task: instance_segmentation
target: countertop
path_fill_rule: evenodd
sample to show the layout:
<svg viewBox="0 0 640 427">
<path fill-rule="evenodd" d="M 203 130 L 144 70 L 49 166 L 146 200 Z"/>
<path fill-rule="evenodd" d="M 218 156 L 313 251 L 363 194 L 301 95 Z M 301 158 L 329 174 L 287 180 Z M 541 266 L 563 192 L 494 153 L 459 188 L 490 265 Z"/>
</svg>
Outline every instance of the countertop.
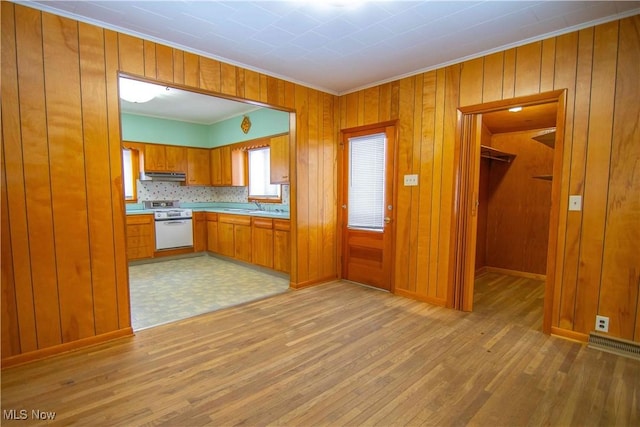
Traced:
<svg viewBox="0 0 640 427">
<path fill-rule="evenodd" d="M 258 210 L 254 204 L 230 203 L 184 203 L 179 207 L 191 209 L 194 212 L 211 212 L 225 214 L 241 215 L 259 217 L 282 219 L 290 219 L 289 211 L 283 205 L 271 206 L 266 206 L 264 210 Z M 154 210 L 144 208 L 140 202 L 140 204 L 128 204 L 126 210 L 126 215 L 132 215 L 153 214 Z"/>
</svg>

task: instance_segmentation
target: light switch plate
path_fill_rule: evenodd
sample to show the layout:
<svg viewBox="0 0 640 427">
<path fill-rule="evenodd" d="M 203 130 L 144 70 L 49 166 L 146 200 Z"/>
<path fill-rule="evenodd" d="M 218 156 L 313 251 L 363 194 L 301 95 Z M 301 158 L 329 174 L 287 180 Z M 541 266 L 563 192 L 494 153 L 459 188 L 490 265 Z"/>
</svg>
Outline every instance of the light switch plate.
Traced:
<svg viewBox="0 0 640 427">
<path fill-rule="evenodd" d="M 580 195 L 570 195 L 569 198 L 569 211 L 581 211 L 582 207 L 582 196 Z"/>
<path fill-rule="evenodd" d="M 407 186 L 417 186 L 418 184 L 418 175 L 416 174 L 412 174 L 408 175 L 404 175 L 404 185 Z"/>
</svg>

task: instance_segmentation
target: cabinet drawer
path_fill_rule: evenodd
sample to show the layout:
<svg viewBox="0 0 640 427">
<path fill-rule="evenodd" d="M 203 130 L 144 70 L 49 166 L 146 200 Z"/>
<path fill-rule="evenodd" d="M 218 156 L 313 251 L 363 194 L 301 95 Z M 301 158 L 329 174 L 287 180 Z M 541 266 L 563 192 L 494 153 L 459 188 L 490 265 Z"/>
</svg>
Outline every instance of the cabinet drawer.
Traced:
<svg viewBox="0 0 640 427">
<path fill-rule="evenodd" d="M 269 218 L 253 217 L 252 218 L 253 226 L 257 228 L 268 229 L 272 229 L 273 227 L 273 220 Z"/>
<path fill-rule="evenodd" d="M 137 215 L 130 215 L 126 217 L 126 224 L 128 225 L 143 224 L 152 224 L 154 220 L 152 215 L 141 215 L 135 214 Z"/>
<path fill-rule="evenodd" d="M 251 216 L 236 215 L 218 214 L 218 221 L 222 223 L 234 224 L 243 225 L 247 225 L 247 226 L 251 225 Z"/>
<path fill-rule="evenodd" d="M 127 247 L 128 249 L 149 246 L 151 242 L 150 236 L 140 235 L 136 236 L 134 235 L 131 235 L 127 236 Z"/>
<path fill-rule="evenodd" d="M 273 223 L 274 229 L 279 230 L 285 231 L 289 231 L 290 229 L 290 220 L 273 219 Z"/>
<path fill-rule="evenodd" d="M 218 214 L 216 213 L 207 212 L 206 215 L 206 220 L 209 221 L 218 221 Z"/>
</svg>

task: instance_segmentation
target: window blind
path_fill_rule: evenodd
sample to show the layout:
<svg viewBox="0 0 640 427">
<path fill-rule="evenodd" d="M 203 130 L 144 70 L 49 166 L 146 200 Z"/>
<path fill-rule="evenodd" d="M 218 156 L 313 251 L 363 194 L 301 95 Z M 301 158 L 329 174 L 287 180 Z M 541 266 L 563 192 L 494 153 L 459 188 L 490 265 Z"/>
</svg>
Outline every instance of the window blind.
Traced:
<svg viewBox="0 0 640 427">
<path fill-rule="evenodd" d="M 348 227 L 376 230 L 382 230 L 384 226 L 384 207 L 386 135 L 383 133 L 358 137 L 349 138 L 349 166 Z"/>
</svg>

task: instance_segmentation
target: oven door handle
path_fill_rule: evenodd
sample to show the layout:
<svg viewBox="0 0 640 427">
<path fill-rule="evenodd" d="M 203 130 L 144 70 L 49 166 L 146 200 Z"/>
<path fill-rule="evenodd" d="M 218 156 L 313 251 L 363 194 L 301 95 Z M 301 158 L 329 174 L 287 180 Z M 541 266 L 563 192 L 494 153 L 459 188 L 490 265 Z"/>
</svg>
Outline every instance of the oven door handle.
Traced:
<svg viewBox="0 0 640 427">
<path fill-rule="evenodd" d="M 176 225 L 187 224 L 188 222 L 188 220 L 162 220 L 157 222 L 161 222 L 164 225 Z"/>
</svg>

